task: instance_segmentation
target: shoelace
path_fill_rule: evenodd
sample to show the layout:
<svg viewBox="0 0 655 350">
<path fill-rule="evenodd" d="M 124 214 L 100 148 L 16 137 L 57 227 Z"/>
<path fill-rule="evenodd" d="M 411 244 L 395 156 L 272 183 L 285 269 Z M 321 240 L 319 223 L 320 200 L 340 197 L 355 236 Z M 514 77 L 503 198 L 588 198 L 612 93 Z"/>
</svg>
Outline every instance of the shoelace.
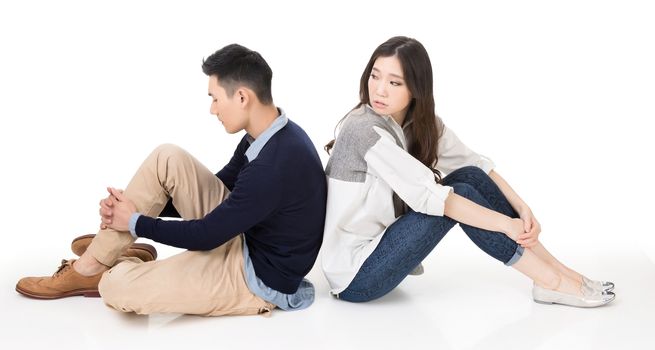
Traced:
<svg viewBox="0 0 655 350">
<path fill-rule="evenodd" d="M 53 275 L 54 279 L 55 278 L 61 275 L 64 270 L 71 266 L 71 262 L 70 264 L 69 261 L 65 259 L 62 259 L 61 264 Z"/>
</svg>

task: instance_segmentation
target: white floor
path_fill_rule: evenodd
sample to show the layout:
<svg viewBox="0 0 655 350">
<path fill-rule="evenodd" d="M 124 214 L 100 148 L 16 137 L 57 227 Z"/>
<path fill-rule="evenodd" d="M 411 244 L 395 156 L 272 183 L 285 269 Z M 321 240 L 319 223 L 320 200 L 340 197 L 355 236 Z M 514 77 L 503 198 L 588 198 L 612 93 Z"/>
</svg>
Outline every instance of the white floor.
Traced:
<svg viewBox="0 0 655 350">
<path fill-rule="evenodd" d="M 567 263 L 593 277 L 609 279 L 616 283 L 617 300 L 607 306 L 595 309 L 584 309 L 536 304 L 530 298 L 530 281 L 484 255 L 456 227 L 424 262 L 426 273 L 421 276 L 408 278 L 393 292 L 379 300 L 365 304 L 352 304 L 330 298 L 325 280 L 316 265 L 308 277 L 316 284 L 317 297 L 313 307 L 297 312 L 275 311 L 270 319 L 258 316 L 209 318 L 181 315 L 163 315 L 141 316 L 118 312 L 104 306 L 101 299 L 76 297 L 53 301 L 39 301 L 22 297 L 13 291 L 16 281 L 23 275 L 52 273 L 58 262 L 53 256 L 70 257 L 64 248 L 55 252 L 53 247 L 35 248 L 30 259 L 15 256 L 3 263 L 1 296 L 3 321 L 0 349 L 20 348 L 105 349 L 142 348 L 156 345 L 157 349 L 194 348 L 349 349 L 425 348 L 446 349 L 640 349 L 652 348 L 655 307 L 655 264 L 638 247 L 601 249 L 581 254 L 573 250 L 554 249 Z M 176 251 L 157 244 L 162 256 L 172 254 Z M 24 265 L 18 270 L 11 266 Z"/>
<path fill-rule="evenodd" d="M 69 1 L 0 1 L 0 197 L 0 316 L 0 349 L 162 349 L 173 348 L 350 349 L 423 348 L 446 349 L 655 349 L 655 231 L 652 227 L 654 189 L 648 175 L 653 173 L 655 71 L 652 35 L 655 30 L 653 5 L 646 1 L 429 1 L 367 1 L 317 2 L 298 7 L 297 1 L 249 1 L 245 12 L 241 1 L 118 1 L 111 2 Z M 458 229 L 450 233 L 425 262 L 425 275 L 409 278 L 383 299 L 365 304 L 352 304 L 332 299 L 318 264 L 309 276 L 318 291 L 313 307 L 294 313 L 274 312 L 273 317 L 232 317 L 208 318 L 175 315 L 135 316 L 111 310 L 98 299 L 74 298 L 42 302 L 21 297 L 13 290 L 20 276 L 52 274 L 62 258 L 71 258 L 67 243 L 76 235 L 98 226 L 97 204 L 107 186 L 124 187 L 139 164 L 154 146 L 168 141 L 184 147 L 215 172 L 225 164 L 242 134 L 228 136 L 208 110 L 207 79 L 200 71 L 201 58 L 234 41 L 262 53 L 274 70 L 274 100 L 307 132 L 319 150 L 333 137 L 335 124 L 357 101 L 358 80 L 372 49 L 395 34 L 418 38 L 429 52 L 434 68 L 437 112 L 469 147 L 493 159 L 506 179 L 530 205 L 544 227 L 542 240 L 557 257 L 590 277 L 615 281 L 617 299 L 608 306 L 590 310 L 532 303 L 529 280 L 482 254 Z M 157 245 L 162 258 L 176 251 Z M 320 151 L 324 166 L 328 155 Z"/>
</svg>

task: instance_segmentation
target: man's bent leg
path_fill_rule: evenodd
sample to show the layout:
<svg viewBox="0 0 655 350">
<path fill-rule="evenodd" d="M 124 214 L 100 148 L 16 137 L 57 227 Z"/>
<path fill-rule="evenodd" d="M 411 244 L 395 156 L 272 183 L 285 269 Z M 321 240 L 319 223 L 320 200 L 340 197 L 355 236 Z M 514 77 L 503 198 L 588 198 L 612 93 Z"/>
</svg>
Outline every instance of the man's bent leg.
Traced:
<svg viewBox="0 0 655 350">
<path fill-rule="evenodd" d="M 247 287 L 244 274 L 242 237 L 238 236 L 211 251 L 187 251 L 163 260 L 144 263 L 122 262 L 104 274 L 99 285 L 99 291 L 107 305 L 120 311 L 142 314 L 161 313 L 181 313 L 211 316 L 235 315 L 268 314 L 275 307 L 252 293 Z"/>
<path fill-rule="evenodd" d="M 151 216 L 157 216 L 168 201 L 168 197 L 173 197 L 173 203 L 185 219 L 200 218 L 213 209 L 226 197 L 229 192 L 217 177 L 185 151 L 173 145 L 163 145 L 154 150 L 139 169 L 126 190 L 126 195 L 135 202 L 139 212 Z M 97 294 L 98 281 L 105 270 L 115 264 L 117 260 L 134 240 L 129 232 L 119 232 L 112 230 L 102 230 L 95 237 L 84 254 L 73 264 L 73 260 L 63 261 L 54 276 L 22 278 L 16 285 L 16 289 L 19 293 L 36 298 L 53 299 L 76 295 L 90 296 Z"/>
<path fill-rule="evenodd" d="M 171 196 L 174 205 L 184 219 L 192 219 L 201 218 L 221 203 L 227 196 L 229 192 L 218 178 L 202 164 L 187 152 L 175 145 L 165 144 L 156 148 L 146 159 L 140 167 L 126 188 L 124 194 L 135 203 L 138 212 L 146 216 L 157 217 L 162 211 Z M 113 266 L 117 260 L 135 240 L 129 232 L 121 232 L 111 229 L 105 229 L 99 231 L 86 251 L 98 261 L 107 266 Z"/>
</svg>

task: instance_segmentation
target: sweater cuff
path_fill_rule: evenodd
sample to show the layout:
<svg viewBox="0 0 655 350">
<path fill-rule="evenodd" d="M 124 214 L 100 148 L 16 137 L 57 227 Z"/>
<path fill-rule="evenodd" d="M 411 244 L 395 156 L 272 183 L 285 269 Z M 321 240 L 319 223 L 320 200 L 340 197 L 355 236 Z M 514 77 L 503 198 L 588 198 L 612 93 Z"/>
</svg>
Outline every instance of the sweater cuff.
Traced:
<svg viewBox="0 0 655 350">
<path fill-rule="evenodd" d="M 138 219 L 141 215 L 141 214 L 137 212 L 132 214 L 129 221 L 128 226 L 130 233 L 136 240 L 138 237 L 136 233 L 136 224 L 138 220 Z"/>
</svg>

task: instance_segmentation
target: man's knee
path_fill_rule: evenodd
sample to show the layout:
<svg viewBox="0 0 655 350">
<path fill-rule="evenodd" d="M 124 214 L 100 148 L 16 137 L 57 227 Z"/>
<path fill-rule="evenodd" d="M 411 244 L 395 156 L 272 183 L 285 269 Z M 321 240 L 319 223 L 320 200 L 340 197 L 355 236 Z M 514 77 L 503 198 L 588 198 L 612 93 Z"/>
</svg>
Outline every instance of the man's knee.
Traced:
<svg viewBox="0 0 655 350">
<path fill-rule="evenodd" d="M 126 263 L 121 263 L 104 273 L 99 283 L 98 288 L 99 293 L 106 304 L 119 310 L 121 309 L 122 299 L 131 293 L 127 290 L 129 284 L 125 277 L 123 266 Z"/>
<path fill-rule="evenodd" d="M 174 144 L 166 143 L 167 144 L 162 144 L 158 146 L 153 150 L 153 154 L 155 154 L 160 157 L 162 157 L 162 156 L 167 158 L 180 156 L 181 155 L 186 154 L 186 151 L 180 147 Z"/>
<path fill-rule="evenodd" d="M 162 144 L 155 148 L 145 162 L 151 164 L 163 169 L 165 167 L 183 162 L 191 157 L 184 149 L 178 146 L 173 144 L 168 143 L 166 144 Z"/>
</svg>

